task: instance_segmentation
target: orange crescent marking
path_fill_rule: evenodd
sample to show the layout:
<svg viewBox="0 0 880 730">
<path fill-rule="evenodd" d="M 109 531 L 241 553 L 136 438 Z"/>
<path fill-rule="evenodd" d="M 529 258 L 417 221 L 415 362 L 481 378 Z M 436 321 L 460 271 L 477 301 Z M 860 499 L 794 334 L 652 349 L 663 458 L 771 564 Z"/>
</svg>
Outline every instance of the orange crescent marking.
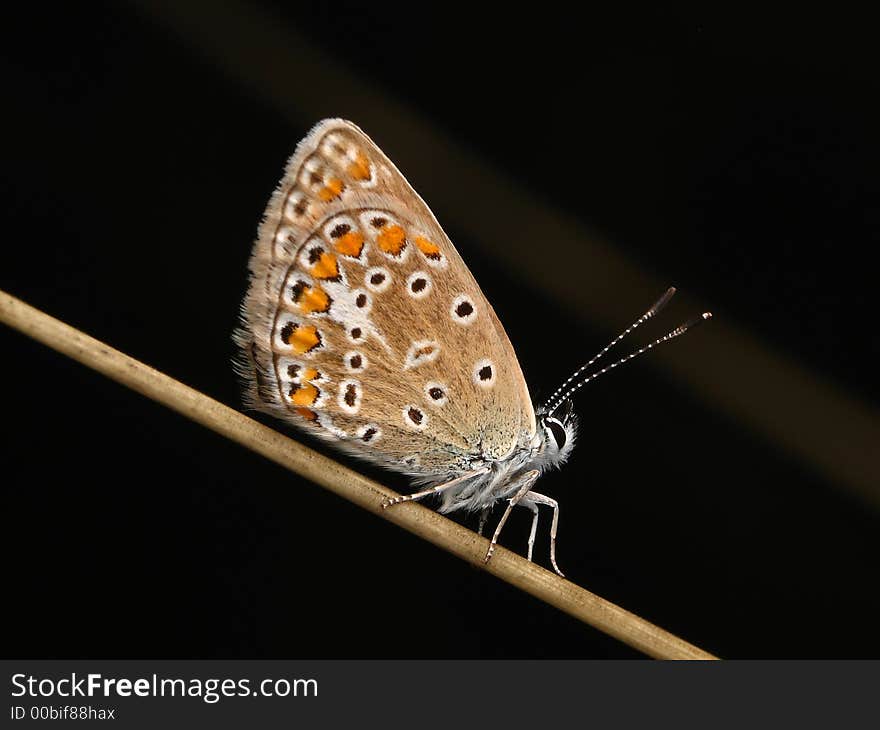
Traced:
<svg viewBox="0 0 880 730">
<path fill-rule="evenodd" d="M 303 372 L 301 378 L 301 382 L 312 381 L 318 378 L 319 374 L 317 370 L 313 368 L 306 368 Z"/>
<path fill-rule="evenodd" d="M 371 171 L 369 161 L 365 154 L 359 150 L 356 160 L 349 165 L 348 170 L 349 175 L 356 180 L 362 181 L 371 179 Z"/>
<path fill-rule="evenodd" d="M 294 330 L 290 337 L 289 342 L 296 354 L 303 354 L 308 352 L 315 348 L 321 341 L 316 327 L 308 325 L 309 326 L 297 326 Z"/>
<path fill-rule="evenodd" d="M 328 311 L 330 304 L 330 298 L 321 288 L 317 287 L 308 287 L 304 289 L 298 303 L 302 312 L 308 314 L 315 312 L 322 313 Z"/>
<path fill-rule="evenodd" d="M 339 196 L 345 188 L 343 181 L 337 178 L 331 178 L 323 188 L 318 193 L 319 198 L 324 202 L 328 202 Z"/>
<path fill-rule="evenodd" d="M 291 399 L 294 404 L 298 406 L 309 406 L 314 404 L 318 397 L 319 391 L 317 387 L 310 383 L 305 383 L 298 388 L 293 394 Z"/>
<path fill-rule="evenodd" d="M 359 257 L 363 247 L 364 241 L 364 237 L 362 233 L 355 231 L 350 231 L 339 238 L 335 243 L 335 247 L 338 252 L 344 255 L 355 257 Z"/>
<path fill-rule="evenodd" d="M 415 239 L 415 244 L 424 255 L 433 259 L 440 259 L 440 247 L 429 240 L 418 235 Z"/>
<path fill-rule="evenodd" d="M 301 407 L 297 407 L 295 410 L 298 414 L 307 420 L 313 422 L 317 421 L 318 417 L 317 413 L 307 408 Z"/>
<path fill-rule="evenodd" d="M 334 279 L 339 276 L 338 264 L 334 255 L 323 251 L 318 260 L 311 269 L 311 273 L 318 279 Z"/>
<path fill-rule="evenodd" d="M 395 256 L 399 254 L 405 246 L 406 238 L 406 234 L 402 227 L 398 225 L 386 226 L 377 237 L 377 243 L 380 249 L 384 252 Z"/>
</svg>

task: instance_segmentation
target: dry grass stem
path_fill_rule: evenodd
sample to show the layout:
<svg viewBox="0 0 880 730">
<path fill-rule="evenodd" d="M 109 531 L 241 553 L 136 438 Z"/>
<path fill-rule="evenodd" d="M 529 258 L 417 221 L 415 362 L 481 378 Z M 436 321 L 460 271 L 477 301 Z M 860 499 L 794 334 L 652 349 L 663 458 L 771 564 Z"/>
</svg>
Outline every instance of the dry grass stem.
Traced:
<svg viewBox="0 0 880 730">
<path fill-rule="evenodd" d="M 716 657 L 610 602 L 499 546 L 488 565 L 482 563 L 489 542 L 470 530 L 418 504 L 406 503 L 389 510 L 381 509 L 382 501 L 396 493 L 197 391 L 5 293 L 0 290 L 0 321 L 116 381 L 150 398 L 362 507 L 377 516 L 394 523 L 549 604 L 652 657 L 667 659 L 712 659 Z"/>
</svg>

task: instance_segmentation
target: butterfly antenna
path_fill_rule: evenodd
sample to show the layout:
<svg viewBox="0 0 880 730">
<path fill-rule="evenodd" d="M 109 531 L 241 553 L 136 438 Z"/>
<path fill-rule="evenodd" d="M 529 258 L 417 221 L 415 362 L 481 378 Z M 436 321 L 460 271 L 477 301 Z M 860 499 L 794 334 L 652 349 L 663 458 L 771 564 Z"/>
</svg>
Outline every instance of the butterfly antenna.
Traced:
<svg viewBox="0 0 880 730">
<path fill-rule="evenodd" d="M 689 320 L 660 338 L 628 355 L 571 386 L 566 392 L 550 404 L 546 414 L 552 415 L 562 404 L 571 399 L 575 392 L 586 384 L 622 364 L 636 357 L 660 344 L 678 337 L 698 325 L 712 318 L 711 312 L 705 312 L 700 315 Z"/>
<path fill-rule="evenodd" d="M 547 398 L 540 410 L 545 410 L 549 404 L 553 403 L 559 394 L 565 391 L 571 382 L 575 380 L 588 368 L 605 354 L 625 337 L 645 322 L 655 316 L 669 302 L 676 292 L 676 287 L 670 287 L 645 313 L 616 337 L 603 349 L 590 360 L 576 371 L 552 394 Z"/>
</svg>

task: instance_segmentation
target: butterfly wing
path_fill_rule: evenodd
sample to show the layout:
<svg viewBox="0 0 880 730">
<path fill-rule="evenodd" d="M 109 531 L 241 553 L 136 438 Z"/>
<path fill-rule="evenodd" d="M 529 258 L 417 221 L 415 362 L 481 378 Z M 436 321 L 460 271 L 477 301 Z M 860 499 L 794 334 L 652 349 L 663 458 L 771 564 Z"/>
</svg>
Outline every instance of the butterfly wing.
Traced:
<svg viewBox="0 0 880 730">
<path fill-rule="evenodd" d="M 320 122 L 299 145 L 267 207 L 251 259 L 251 286 L 242 308 L 243 327 L 235 334 L 243 353 L 239 368 L 249 387 L 250 405 L 266 410 L 351 452 L 397 470 L 418 475 L 447 474 L 472 468 L 483 460 L 502 459 L 535 435 L 535 417 L 525 381 L 509 338 L 475 280 L 432 213 L 393 164 L 363 132 L 347 121 L 331 119 Z"/>
</svg>

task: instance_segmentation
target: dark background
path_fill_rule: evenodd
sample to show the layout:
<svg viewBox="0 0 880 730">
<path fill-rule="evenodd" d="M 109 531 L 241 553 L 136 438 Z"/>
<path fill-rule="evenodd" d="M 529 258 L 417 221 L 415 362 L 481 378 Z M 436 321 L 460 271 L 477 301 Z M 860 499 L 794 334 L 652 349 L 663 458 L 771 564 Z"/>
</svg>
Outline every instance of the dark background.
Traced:
<svg viewBox="0 0 880 730">
<path fill-rule="evenodd" d="M 860 17 L 586 11 L 575 19 L 545 3 L 482 18 L 447 4 L 392 7 L 317 2 L 231 6 L 123 4 L 21 8 L 1 25 L 0 72 L 4 90 L 1 288 L 228 404 L 240 403 L 229 337 L 246 284 L 246 261 L 262 209 L 296 143 L 321 116 L 342 115 L 359 122 L 422 192 L 433 186 L 432 149 L 402 159 L 394 136 L 376 120 L 389 109 L 406 109 L 406 124 L 429 129 L 534 199 L 602 236 L 617 252 L 715 311 L 719 334 L 732 325 L 876 418 L 876 250 L 878 235 L 877 51 L 868 22 Z M 4 575 L 7 655 L 33 658 L 216 657 L 634 657 L 637 653 L 170 412 L 7 329 L 2 329 Z M 561 503 L 560 563 L 573 581 L 724 657 L 878 657 L 879 653 L 877 568 L 880 501 L 826 464 L 823 468 L 664 370 L 652 356 L 590 386 L 577 400 L 585 435 L 569 465 L 540 484 Z M 505 324 L 536 397 L 546 393 L 627 321 L 591 322 L 525 268 L 512 269 L 481 243 L 479 196 L 462 210 L 438 194 L 436 212 Z M 673 347 L 718 383 L 736 382 L 737 373 L 705 355 L 712 334 L 705 327 Z M 763 418 L 809 420 L 835 432 L 828 415 L 801 401 Z M 609 279 L 607 293 L 635 318 L 660 291 L 622 292 Z M 256 54 L 281 101 L 245 79 L 243 50 Z M 325 58 L 355 82 L 358 92 L 337 97 L 321 73 Z M 245 40 L 211 55 L 199 49 L 222 24 Z M 664 321 L 630 344 L 644 343 L 694 311 L 674 305 Z M 503 538 L 508 547 L 523 549 L 529 520 L 518 514 Z M 532 233 L 510 243 L 512 261 L 536 241 Z M 274 54 L 303 61 L 302 74 L 276 66 Z M 864 450 L 864 474 L 876 473 L 875 452 Z M 547 564 L 545 521 L 535 557 Z M 565 268 L 570 277 L 592 262 L 578 259 Z M 380 475 L 401 490 L 406 481 Z"/>
</svg>

